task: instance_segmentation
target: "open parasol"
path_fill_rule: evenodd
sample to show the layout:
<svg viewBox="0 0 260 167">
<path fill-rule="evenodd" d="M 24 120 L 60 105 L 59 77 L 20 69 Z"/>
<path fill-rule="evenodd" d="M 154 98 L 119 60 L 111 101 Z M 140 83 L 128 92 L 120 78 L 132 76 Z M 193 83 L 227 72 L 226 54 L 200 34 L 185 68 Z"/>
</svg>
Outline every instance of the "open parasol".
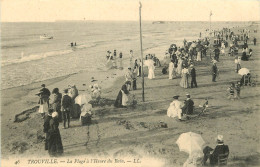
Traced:
<svg viewBox="0 0 260 167">
<path fill-rule="evenodd" d="M 197 153 L 202 153 L 202 147 L 205 143 L 205 142 L 201 136 L 202 135 L 197 134 L 193 132 L 189 132 L 181 134 L 176 142 L 176 143 L 179 147 L 180 151 L 183 151 L 191 155 L 191 154 L 196 152 Z"/>
<path fill-rule="evenodd" d="M 238 72 L 238 74 L 243 76 L 244 75 L 248 75 L 246 74 L 250 73 L 249 69 L 245 68 L 241 68 Z"/>
</svg>

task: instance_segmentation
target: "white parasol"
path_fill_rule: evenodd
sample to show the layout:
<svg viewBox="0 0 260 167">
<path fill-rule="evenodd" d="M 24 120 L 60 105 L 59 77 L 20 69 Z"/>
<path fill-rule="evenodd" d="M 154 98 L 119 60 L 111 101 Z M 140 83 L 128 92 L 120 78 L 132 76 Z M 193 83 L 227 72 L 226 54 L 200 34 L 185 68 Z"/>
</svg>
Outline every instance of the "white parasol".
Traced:
<svg viewBox="0 0 260 167">
<path fill-rule="evenodd" d="M 246 75 L 251 72 L 248 70 L 250 69 L 245 68 L 241 68 L 238 72 L 238 74 L 243 75 L 241 76 Z"/>
<path fill-rule="evenodd" d="M 180 151 L 183 151 L 191 155 L 193 153 L 202 153 L 202 147 L 205 143 L 201 135 L 192 132 L 189 132 L 181 134 L 176 142 L 176 143 L 179 147 Z"/>
<path fill-rule="evenodd" d="M 84 104 L 88 104 L 88 102 L 92 100 L 91 95 L 85 94 L 80 94 L 82 95 L 78 95 L 75 99 L 75 104 L 79 104 L 80 105 Z"/>
</svg>

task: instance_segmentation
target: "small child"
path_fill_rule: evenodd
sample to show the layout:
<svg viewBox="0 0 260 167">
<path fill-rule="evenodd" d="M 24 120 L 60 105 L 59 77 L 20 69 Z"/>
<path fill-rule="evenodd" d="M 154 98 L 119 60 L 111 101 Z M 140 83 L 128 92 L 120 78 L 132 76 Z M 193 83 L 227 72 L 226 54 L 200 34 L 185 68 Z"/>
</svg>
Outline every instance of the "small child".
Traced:
<svg viewBox="0 0 260 167">
<path fill-rule="evenodd" d="M 235 94 L 235 98 L 240 99 L 240 83 L 239 80 L 235 86 L 235 91 L 236 89 Z"/>
</svg>

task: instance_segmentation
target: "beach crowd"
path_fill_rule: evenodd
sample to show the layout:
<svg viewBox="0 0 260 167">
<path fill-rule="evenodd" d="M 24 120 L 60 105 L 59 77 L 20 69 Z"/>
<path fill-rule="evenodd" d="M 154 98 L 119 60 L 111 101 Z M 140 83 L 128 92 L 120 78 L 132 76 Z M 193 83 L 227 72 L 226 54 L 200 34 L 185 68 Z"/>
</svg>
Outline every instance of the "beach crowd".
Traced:
<svg viewBox="0 0 260 167">
<path fill-rule="evenodd" d="M 248 69 L 242 67 L 242 61 L 249 61 L 253 54 L 253 50 L 247 45 L 250 41 L 256 46 L 256 38 L 249 35 L 250 31 L 247 29 L 239 29 L 237 34 L 227 27 L 220 30 L 214 30 L 212 34 L 213 38 L 209 36 L 190 42 L 184 39 L 182 47 L 172 43 L 167 51 L 166 49 L 163 60 L 159 60 L 154 53 L 146 54 L 143 64 L 147 69 L 147 78 L 153 80 L 155 77 L 155 68 L 162 68 L 161 75 L 166 75 L 169 80 L 180 79 L 179 87 L 186 89 L 200 87 L 197 83 L 197 79 L 200 74 L 196 70 L 196 65 L 204 61 L 211 70 L 207 72 L 211 77 L 211 82 L 217 82 L 220 70 L 217 65 L 221 60 L 221 56 L 228 56 L 235 61 L 234 66 L 229 69 L 241 75 L 241 79 L 235 83 L 233 81 L 227 89 L 227 98 L 231 100 L 240 99 L 241 86 L 253 85 L 253 79 L 252 75 Z M 91 111 L 92 105 L 88 103 L 92 100 L 99 101 L 101 97 L 101 88 L 96 84 L 90 86 L 91 90 L 90 95 L 92 97 L 83 104 L 77 101 L 82 101 L 83 97 L 79 95 L 76 85 L 68 86 L 61 95 L 57 87 L 51 92 L 46 88 L 45 84 L 41 84 L 42 88 L 38 94 L 40 107 L 39 111 L 44 119 L 44 131 L 46 134 L 46 143 L 45 148 L 52 157 L 63 154 L 63 148 L 58 124 L 63 122 L 63 128 L 70 128 L 70 118 L 87 118 L 91 124 Z M 138 89 L 137 82 L 144 73 L 142 70 L 142 61 L 134 55 L 134 51 L 130 49 L 127 65 L 123 63 L 123 52 L 117 53 L 117 49 L 112 52 L 108 50 L 106 56 L 106 66 L 111 69 L 125 70 L 125 81 L 119 91 L 114 104 L 115 108 L 125 108 L 137 104 L 134 94 L 130 93 Z M 174 95 L 173 100 L 170 104 L 167 110 L 167 116 L 171 118 L 177 118 L 177 121 L 187 121 L 193 118 L 195 113 L 194 108 L 195 104 L 191 97 L 193 95 L 187 94 L 184 102 L 178 100 L 180 95 Z M 217 147 L 213 149 L 207 146 L 203 150 L 204 156 L 202 161 L 202 165 L 206 164 L 207 159 L 210 159 L 210 164 L 214 164 L 218 163 L 218 158 L 220 154 L 229 154 L 229 150 L 228 146 L 224 144 L 223 135 L 217 135 Z M 208 97 L 200 104 L 201 110 L 198 116 L 206 112 L 209 105 Z M 190 155 L 184 166 L 194 165 L 194 158 L 197 155 Z"/>
</svg>

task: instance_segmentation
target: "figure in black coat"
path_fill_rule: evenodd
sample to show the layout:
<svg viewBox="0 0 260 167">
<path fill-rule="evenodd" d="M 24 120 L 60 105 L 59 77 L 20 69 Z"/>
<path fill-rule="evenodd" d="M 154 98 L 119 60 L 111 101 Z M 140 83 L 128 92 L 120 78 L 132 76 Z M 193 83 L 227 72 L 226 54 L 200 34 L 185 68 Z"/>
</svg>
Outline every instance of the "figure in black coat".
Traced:
<svg viewBox="0 0 260 167">
<path fill-rule="evenodd" d="M 219 60 L 220 51 L 218 47 L 216 47 L 213 52 L 215 53 L 215 57 L 214 57 L 216 61 L 220 61 Z"/>
<path fill-rule="evenodd" d="M 189 94 L 185 94 L 187 95 L 187 99 L 185 100 L 184 105 L 182 109 L 182 113 L 185 114 L 189 115 L 193 114 L 193 111 L 194 103 L 192 99 L 190 99 L 190 95 Z"/>
<path fill-rule="evenodd" d="M 216 78 L 218 73 L 218 69 L 216 65 L 216 63 L 214 60 L 213 64 L 211 72 L 212 72 L 212 82 L 216 82 Z"/>
<path fill-rule="evenodd" d="M 227 154 L 225 153 L 229 154 L 229 147 L 226 145 L 224 145 L 223 137 L 222 135 L 218 135 L 217 140 L 217 145 L 215 149 L 213 150 L 211 147 L 207 146 L 203 149 L 204 157 L 202 161 L 202 164 L 205 165 L 208 158 L 209 160 L 210 158 L 210 164 L 212 165 L 217 164 L 218 160 L 218 156 L 221 154 Z"/>
<path fill-rule="evenodd" d="M 193 84 L 197 89 L 196 75 L 196 71 L 193 65 L 189 66 L 191 67 L 191 74 L 190 72 L 191 78 L 191 88 L 193 88 Z"/>
<path fill-rule="evenodd" d="M 45 150 L 48 150 L 48 146 L 50 135 L 48 131 L 49 131 L 50 127 L 50 121 L 52 118 L 53 109 L 49 109 L 48 112 L 47 118 L 46 116 L 44 120 L 44 126 L 43 124 L 44 129 L 43 127 L 43 131 L 46 135 L 45 140 Z"/>
</svg>

